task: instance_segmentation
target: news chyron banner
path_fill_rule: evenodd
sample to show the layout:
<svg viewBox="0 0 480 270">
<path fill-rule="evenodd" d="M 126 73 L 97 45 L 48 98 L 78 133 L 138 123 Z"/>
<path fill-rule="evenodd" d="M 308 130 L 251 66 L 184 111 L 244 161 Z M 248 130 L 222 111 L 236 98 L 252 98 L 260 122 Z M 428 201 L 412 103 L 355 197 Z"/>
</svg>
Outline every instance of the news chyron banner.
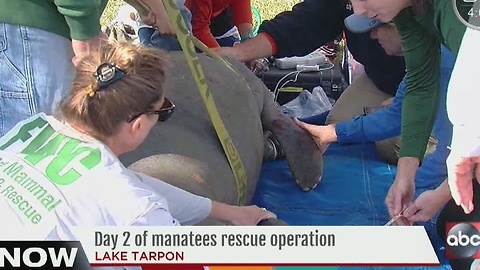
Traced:
<svg viewBox="0 0 480 270">
<path fill-rule="evenodd" d="M 0 269 L 88 269 L 92 267 L 108 266 L 113 267 L 129 266 L 138 269 L 199 269 L 190 267 L 199 266 L 203 269 L 213 269 L 219 266 L 244 266 L 244 270 L 251 266 L 440 266 L 438 260 L 424 228 L 420 226 L 406 227 L 395 226 L 391 227 L 356 226 L 352 227 L 290 226 L 259 226 L 255 227 L 245 226 L 189 226 L 181 227 L 77 227 L 73 232 L 78 238 L 79 242 L 60 242 L 4 241 L 0 242 Z"/>
</svg>

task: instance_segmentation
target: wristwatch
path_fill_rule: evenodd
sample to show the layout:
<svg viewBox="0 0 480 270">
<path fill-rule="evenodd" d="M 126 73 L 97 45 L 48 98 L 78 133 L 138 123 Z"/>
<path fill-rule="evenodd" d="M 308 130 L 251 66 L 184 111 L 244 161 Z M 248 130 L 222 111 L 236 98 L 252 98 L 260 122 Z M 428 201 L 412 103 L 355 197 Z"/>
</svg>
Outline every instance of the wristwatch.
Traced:
<svg viewBox="0 0 480 270">
<path fill-rule="evenodd" d="M 253 38 L 253 34 L 252 33 L 248 33 L 248 34 L 241 36 L 240 41 L 241 42 L 243 42 L 252 38 Z"/>
</svg>

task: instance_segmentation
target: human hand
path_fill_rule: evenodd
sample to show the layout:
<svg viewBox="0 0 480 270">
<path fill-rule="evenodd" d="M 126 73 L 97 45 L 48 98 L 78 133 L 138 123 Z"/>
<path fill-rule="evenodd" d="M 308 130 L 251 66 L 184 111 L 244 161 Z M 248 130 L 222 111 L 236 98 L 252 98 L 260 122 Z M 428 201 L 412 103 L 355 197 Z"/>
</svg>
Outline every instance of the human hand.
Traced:
<svg viewBox="0 0 480 270">
<path fill-rule="evenodd" d="M 412 203 L 415 191 L 415 182 L 407 179 L 402 179 L 397 177 L 388 192 L 385 201 L 388 211 L 391 217 L 392 217 L 398 214 L 408 207 Z M 408 225 L 407 223 L 402 225 Z M 402 219 L 399 219 L 400 222 Z"/>
<path fill-rule="evenodd" d="M 267 72 L 269 69 L 269 63 L 268 59 L 264 58 L 260 59 L 259 59 L 251 61 L 248 66 L 249 66 L 250 70 L 255 73 L 260 72 Z"/>
<path fill-rule="evenodd" d="M 256 226 L 259 222 L 263 220 L 277 217 L 275 214 L 269 211 L 264 208 L 260 208 L 254 204 L 250 206 L 245 206 L 235 207 L 234 213 L 232 213 L 232 218 L 230 221 L 232 225 L 239 226 Z"/>
<path fill-rule="evenodd" d="M 457 205 L 462 207 L 462 208 L 467 215 L 474 210 L 473 199 L 473 179 L 475 173 L 476 175 L 477 181 L 480 181 L 480 174 L 479 169 L 475 170 L 476 165 L 480 163 L 480 136 L 478 135 L 478 128 L 473 124 L 469 125 L 465 124 L 454 125 L 452 136 L 451 151 L 447 159 L 448 183 L 452 197 Z"/>
<path fill-rule="evenodd" d="M 394 24 L 386 24 L 386 25 L 376 28 L 372 30 L 370 35 L 372 39 L 377 39 L 379 43 L 383 48 L 388 55 L 397 56 L 403 56 L 403 52 L 401 38 Z"/>
<path fill-rule="evenodd" d="M 394 100 L 393 96 L 392 98 L 390 98 L 386 100 L 384 100 L 381 104 L 382 107 L 389 107 L 393 101 Z"/>
<path fill-rule="evenodd" d="M 140 5 L 144 11 L 138 12 L 142 21 L 146 24 L 157 28 L 160 34 L 165 35 L 175 35 L 175 32 L 170 22 L 170 20 L 164 5 L 162 1 L 154 0 L 138 0 L 134 1 L 130 0 L 126 2 L 133 6 Z M 148 14 L 146 14 L 146 10 L 148 10 Z"/>
<path fill-rule="evenodd" d="M 147 15 L 139 13 L 138 14 L 142 22 L 146 24 L 151 26 L 155 26 L 156 20 L 155 14 L 153 12 L 149 11 Z"/>
<path fill-rule="evenodd" d="M 455 154 L 453 150 L 452 151 L 447 160 L 448 172 L 448 184 L 450 188 L 451 194 L 453 198 L 457 205 L 461 206 L 465 213 L 467 214 L 471 213 L 474 209 L 473 200 L 473 184 L 472 182 L 475 171 L 477 181 L 480 181 L 480 172 L 477 167 L 476 171 L 475 166 L 480 163 L 480 157 L 462 157 Z"/>
<path fill-rule="evenodd" d="M 441 210 L 444 205 L 448 202 L 445 198 L 440 190 L 436 189 L 437 190 L 429 190 L 425 191 L 419 195 L 417 199 L 408 207 L 404 211 L 403 215 L 411 225 L 415 222 L 425 222 L 431 220 L 437 212 Z"/>
<path fill-rule="evenodd" d="M 175 35 L 175 32 L 166 13 L 162 16 L 158 16 L 154 13 L 150 11 L 147 16 L 140 14 L 140 16 L 142 21 L 146 24 L 151 26 L 156 27 L 160 34 L 165 35 Z"/>
<path fill-rule="evenodd" d="M 76 67 L 83 57 L 87 56 L 91 52 L 95 50 L 99 47 L 105 42 L 107 41 L 108 37 L 102 32 L 101 31 L 98 35 L 90 39 L 86 40 L 72 40 L 72 47 L 74 54 L 74 58 L 73 56 L 72 62 Z"/>
<path fill-rule="evenodd" d="M 323 126 L 313 125 L 302 122 L 295 118 L 294 121 L 297 125 L 309 133 L 322 153 L 324 153 L 328 147 L 329 144 L 337 141 L 337 138 L 335 130 L 335 125 L 331 125 Z"/>
</svg>

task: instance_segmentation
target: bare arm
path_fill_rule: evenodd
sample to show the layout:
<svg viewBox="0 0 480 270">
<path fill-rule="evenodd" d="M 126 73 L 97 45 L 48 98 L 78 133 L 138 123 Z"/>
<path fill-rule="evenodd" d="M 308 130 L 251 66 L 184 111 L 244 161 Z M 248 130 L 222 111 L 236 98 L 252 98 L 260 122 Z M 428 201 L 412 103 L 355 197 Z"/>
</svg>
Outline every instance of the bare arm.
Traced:
<svg viewBox="0 0 480 270">
<path fill-rule="evenodd" d="M 232 48 L 221 48 L 217 50 L 220 54 L 234 58 L 242 62 L 249 62 L 253 60 L 274 55 L 275 57 L 296 56 L 304 55 L 323 45 L 327 42 L 331 41 L 341 34 L 344 27 L 343 21 L 345 10 L 345 5 L 343 1 L 335 0 L 306 0 L 295 5 L 291 11 L 286 11 L 279 14 L 273 19 L 262 22 L 259 30 L 259 34 L 252 39 L 238 45 Z"/>
<path fill-rule="evenodd" d="M 217 49 L 217 52 L 223 55 L 231 57 L 239 61 L 244 62 L 249 62 L 253 60 L 265 57 L 272 55 L 273 48 L 267 38 L 266 34 L 261 33 L 253 38 L 237 45 L 233 47 L 222 47 Z"/>
<path fill-rule="evenodd" d="M 74 53 L 74 57 L 71 62 L 75 65 L 77 65 L 82 58 L 86 56 L 97 48 L 104 42 L 108 39 L 107 38 L 104 33 L 100 32 L 96 36 L 90 39 L 84 40 L 77 40 L 73 39 L 72 42 L 72 48 Z"/>
<path fill-rule="evenodd" d="M 237 28 L 242 39 L 248 36 L 251 37 L 253 33 L 252 15 L 251 6 L 250 0 L 236 0 L 231 2 L 230 6 L 234 23 Z"/>
</svg>

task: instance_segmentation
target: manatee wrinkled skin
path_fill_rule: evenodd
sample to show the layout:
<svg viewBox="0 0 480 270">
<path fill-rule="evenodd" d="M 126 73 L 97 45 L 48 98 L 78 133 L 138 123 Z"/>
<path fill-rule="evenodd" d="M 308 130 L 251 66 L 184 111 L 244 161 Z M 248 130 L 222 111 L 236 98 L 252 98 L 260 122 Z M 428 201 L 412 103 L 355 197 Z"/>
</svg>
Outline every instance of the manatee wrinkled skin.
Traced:
<svg viewBox="0 0 480 270">
<path fill-rule="evenodd" d="M 138 149 L 121 157 L 122 162 L 133 170 L 142 172 L 196 194 L 208 197 L 214 200 L 230 204 L 235 204 L 237 197 L 236 181 L 230 167 L 184 55 L 180 52 L 169 52 L 169 57 L 171 64 L 167 76 L 167 87 L 166 96 L 176 104 L 176 110 L 170 119 L 155 126 L 146 140 Z M 286 154 L 291 171 L 299 186 L 305 191 L 316 187 L 321 178 L 323 167 L 322 156 L 311 137 L 280 111 L 274 102 L 272 94 L 256 76 L 243 64 L 233 60 L 229 60 L 240 77 L 219 61 L 203 55 L 198 55 L 211 93 L 224 124 L 242 160 L 247 176 L 246 203 L 250 202 L 254 193 L 262 165 L 264 146 L 264 131 L 269 130 L 276 136 Z"/>
</svg>

